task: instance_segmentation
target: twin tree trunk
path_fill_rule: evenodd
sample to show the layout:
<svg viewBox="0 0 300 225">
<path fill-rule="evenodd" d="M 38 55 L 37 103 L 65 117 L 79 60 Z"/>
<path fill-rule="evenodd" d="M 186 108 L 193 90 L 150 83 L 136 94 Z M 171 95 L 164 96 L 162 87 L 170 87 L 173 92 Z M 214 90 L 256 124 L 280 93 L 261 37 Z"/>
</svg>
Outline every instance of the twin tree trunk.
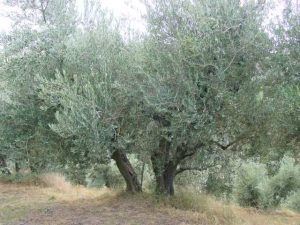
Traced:
<svg viewBox="0 0 300 225">
<path fill-rule="evenodd" d="M 164 152 L 160 151 L 156 151 L 151 157 L 152 164 L 155 177 L 156 185 L 156 192 L 159 194 L 169 196 L 174 194 L 174 180 L 176 173 L 177 164 L 172 161 L 169 161 L 166 163 L 162 160 L 164 156 Z M 142 187 L 137 175 L 132 166 L 126 155 L 120 150 L 116 150 L 112 155 L 112 159 L 115 160 L 117 166 L 126 183 L 126 191 L 133 193 L 140 192 L 142 191 Z"/>
<path fill-rule="evenodd" d="M 194 152 L 192 151 L 188 153 L 182 147 L 178 147 L 176 151 L 175 155 L 171 156 L 171 143 L 163 137 L 159 142 L 159 148 L 152 152 L 151 157 L 151 161 L 156 183 L 156 190 L 157 194 L 168 196 L 174 195 L 174 180 L 176 175 L 177 169 L 178 164 L 185 158 L 194 154 Z M 142 191 L 142 187 L 137 175 L 134 170 L 127 157 L 125 153 L 120 150 L 115 150 L 112 155 L 112 159 L 114 159 L 118 168 L 126 183 L 127 187 L 127 191 L 134 193 Z"/>
<path fill-rule="evenodd" d="M 134 169 L 131 164 L 126 155 L 120 150 L 115 150 L 113 154 L 112 155 L 112 159 L 115 160 L 117 166 L 126 183 L 126 191 L 134 193 L 143 191 L 137 175 L 134 170 Z"/>
<path fill-rule="evenodd" d="M 151 158 L 152 166 L 156 181 L 156 193 L 159 194 L 163 195 L 170 196 L 174 195 L 174 179 L 176 175 L 177 163 L 169 158 L 170 144 L 167 140 L 163 139 L 160 142 L 159 147 L 157 150 L 152 153 Z"/>
<path fill-rule="evenodd" d="M 163 168 L 161 169 L 156 168 L 155 170 L 153 167 L 154 175 L 155 173 L 156 185 L 156 193 L 163 195 L 169 196 L 173 196 L 175 192 L 174 191 L 174 180 L 176 173 L 176 164 L 175 166 L 174 162 L 170 161 L 170 162 L 163 166 Z M 152 164 L 154 164 L 156 163 L 158 159 L 156 157 L 156 159 L 152 157 Z"/>
</svg>

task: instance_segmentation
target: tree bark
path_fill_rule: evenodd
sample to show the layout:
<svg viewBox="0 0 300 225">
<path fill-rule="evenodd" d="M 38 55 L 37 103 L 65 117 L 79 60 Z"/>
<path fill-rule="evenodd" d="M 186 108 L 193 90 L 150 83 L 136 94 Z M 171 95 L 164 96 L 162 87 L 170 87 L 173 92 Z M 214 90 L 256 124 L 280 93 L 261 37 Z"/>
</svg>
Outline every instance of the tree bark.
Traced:
<svg viewBox="0 0 300 225">
<path fill-rule="evenodd" d="M 181 145 L 177 147 L 175 152 L 171 157 L 171 143 L 163 137 L 159 143 L 159 148 L 152 152 L 151 159 L 154 175 L 155 173 L 156 185 L 156 193 L 164 195 L 171 196 L 175 194 L 174 187 L 174 181 L 175 177 L 178 173 L 177 168 L 183 160 L 196 154 L 196 149 L 204 145 L 201 143 L 197 145 L 192 148 L 189 148 L 185 145 Z"/>
<path fill-rule="evenodd" d="M 117 166 L 126 183 L 126 191 L 133 193 L 140 192 L 142 191 L 141 185 L 138 179 L 138 177 L 133 168 L 131 164 L 126 155 L 120 150 L 116 150 L 112 155 L 112 159 L 115 160 Z"/>
<path fill-rule="evenodd" d="M 20 166 L 18 162 L 15 162 L 15 172 L 18 173 L 19 173 L 20 169 Z"/>
<path fill-rule="evenodd" d="M 109 175 L 108 172 L 109 174 L 108 170 L 109 172 L 109 168 L 105 168 L 103 172 L 103 176 L 105 184 L 106 187 L 108 188 L 112 187 L 111 186 Z"/>
<path fill-rule="evenodd" d="M 6 162 L 4 156 L 0 155 L 0 167 L 6 167 Z"/>
<path fill-rule="evenodd" d="M 140 178 L 141 182 L 140 180 L 141 186 L 142 189 L 143 187 L 144 173 L 145 169 L 145 163 L 144 161 L 142 166 L 141 173 L 141 180 Z"/>
<path fill-rule="evenodd" d="M 155 175 L 156 183 L 156 193 L 162 195 L 171 196 L 175 194 L 174 187 L 174 180 L 176 173 L 177 164 L 174 160 L 170 159 L 169 154 L 170 148 L 170 144 L 167 140 L 163 139 L 160 142 L 158 150 L 153 152 L 151 156 L 151 160 L 154 174 Z"/>
<path fill-rule="evenodd" d="M 9 175 L 11 174 L 8 168 L 7 169 L 7 165 L 5 157 L 2 155 L 0 155 L 0 173 L 4 174 Z"/>
<path fill-rule="evenodd" d="M 173 161 L 169 161 L 168 163 L 164 165 L 163 165 L 159 170 L 157 166 L 153 166 L 154 176 L 155 174 L 156 186 L 156 193 L 162 195 L 168 196 L 172 196 L 175 194 L 174 185 L 174 180 L 176 173 L 176 165 Z M 158 163 L 159 159 L 154 157 L 151 157 L 152 165 L 154 165 Z"/>
</svg>

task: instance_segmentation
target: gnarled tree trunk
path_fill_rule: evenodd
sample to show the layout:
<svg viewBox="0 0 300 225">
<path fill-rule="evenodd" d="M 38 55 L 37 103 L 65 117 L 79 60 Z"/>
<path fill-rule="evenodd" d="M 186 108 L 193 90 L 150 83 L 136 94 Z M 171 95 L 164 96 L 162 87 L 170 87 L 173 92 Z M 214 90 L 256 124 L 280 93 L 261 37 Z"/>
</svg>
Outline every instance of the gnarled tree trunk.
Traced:
<svg viewBox="0 0 300 225">
<path fill-rule="evenodd" d="M 176 166 L 173 161 L 168 161 L 170 162 L 163 166 L 162 170 L 155 170 L 154 168 L 154 172 L 156 181 L 156 193 L 163 195 L 169 196 L 173 196 L 175 194 L 174 187 L 174 180 L 176 173 Z M 152 164 L 155 163 L 156 159 L 152 158 Z"/>
<path fill-rule="evenodd" d="M 112 159 L 114 159 L 118 168 L 126 183 L 126 191 L 134 193 L 143 191 L 142 190 L 141 185 L 138 179 L 138 177 L 134 170 L 134 169 L 131 164 L 126 155 L 120 150 L 116 150 L 112 155 Z"/>
<path fill-rule="evenodd" d="M 171 144 L 167 139 L 162 138 L 159 143 L 159 148 L 152 152 L 151 159 L 153 170 L 156 180 L 156 192 L 163 195 L 170 196 L 174 195 L 174 181 L 175 177 L 178 173 L 177 167 L 185 158 L 193 156 L 197 151 L 203 144 L 201 143 L 192 147 L 193 148 L 189 147 L 184 144 L 177 146 L 176 151 L 174 151 L 172 155 L 170 152 Z"/>
<path fill-rule="evenodd" d="M 169 158 L 170 144 L 167 140 L 163 139 L 161 140 L 160 141 L 159 148 L 155 151 L 152 153 L 151 158 L 152 166 L 156 181 L 156 192 L 159 194 L 163 195 L 170 196 L 174 195 L 174 180 L 176 173 L 177 163 L 173 160 Z"/>
</svg>

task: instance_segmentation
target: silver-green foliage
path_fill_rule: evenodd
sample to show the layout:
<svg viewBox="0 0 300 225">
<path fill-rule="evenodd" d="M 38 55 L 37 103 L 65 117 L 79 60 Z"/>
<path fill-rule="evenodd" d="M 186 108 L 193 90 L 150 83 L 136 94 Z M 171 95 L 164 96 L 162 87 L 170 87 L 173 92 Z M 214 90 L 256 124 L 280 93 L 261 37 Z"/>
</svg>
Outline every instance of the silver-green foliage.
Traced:
<svg viewBox="0 0 300 225">
<path fill-rule="evenodd" d="M 298 189 L 298 191 L 291 193 L 286 199 L 282 205 L 284 207 L 294 210 L 298 212 L 300 212 L 300 192 Z"/>
<path fill-rule="evenodd" d="M 236 200 L 240 205 L 245 206 L 257 207 L 265 209 L 277 207 L 284 203 L 290 194 L 299 191 L 300 187 L 300 166 L 296 164 L 294 159 L 286 156 L 281 160 L 280 167 L 277 173 L 272 176 L 268 176 L 266 168 L 264 164 L 256 163 L 252 162 L 246 163 L 238 170 L 235 182 L 234 187 L 233 193 Z"/>
<path fill-rule="evenodd" d="M 125 130 L 130 121 L 129 105 L 125 95 L 122 91 L 122 80 L 126 78 L 128 71 L 127 66 L 127 51 L 122 39 L 117 28 L 107 21 L 103 19 L 102 23 L 87 32 L 78 30 L 66 44 L 66 57 L 64 61 L 64 67 L 63 71 L 57 71 L 53 79 L 48 79 L 42 76 L 36 77 L 40 84 L 41 91 L 39 97 L 45 101 L 44 110 L 55 106 L 58 109 L 55 114 L 56 122 L 49 125 L 51 129 L 63 138 L 70 140 L 71 145 L 68 156 L 71 162 L 75 160 L 79 166 L 80 163 L 85 164 L 90 167 L 95 163 L 102 163 L 109 162 L 111 155 L 115 148 L 125 149 L 129 141 L 129 133 Z"/>
<path fill-rule="evenodd" d="M 276 206 L 280 205 L 287 197 L 289 194 L 300 189 L 300 166 L 296 164 L 294 159 L 289 157 L 285 157 L 281 160 L 280 167 L 278 173 L 269 179 L 269 190 L 271 190 L 272 196 L 273 197 L 269 200 L 273 203 L 270 205 Z"/>
<path fill-rule="evenodd" d="M 267 175 L 267 171 L 265 166 L 261 164 L 253 162 L 248 162 L 244 164 L 238 169 L 234 185 L 233 193 L 234 197 L 238 203 L 242 206 L 258 207 L 259 206 L 260 196 L 260 189 L 259 187 L 261 182 L 268 179 Z"/>
<path fill-rule="evenodd" d="M 35 76 L 38 74 L 48 78 L 53 77 L 56 69 L 60 69 L 64 54 L 63 48 L 65 39 L 69 36 L 73 29 L 71 12 L 73 8 L 73 4 L 65 4 L 62 8 L 58 8 L 63 1 L 55 0 L 50 2 L 47 14 L 47 21 L 43 21 L 40 17 L 40 11 L 38 6 L 30 5 L 28 1 L 24 1 L 20 2 L 25 11 L 24 15 L 14 18 L 16 23 L 12 32 L 1 36 L 0 44 L 3 48 L 1 55 L 4 60 L 1 60 L 0 83 L 5 82 L 5 88 L 6 98 L 1 99 L 0 131 L 1 135 L 1 151 L 7 158 L 18 162 L 35 170 L 48 164 L 55 158 L 51 152 L 52 148 L 57 148 L 57 144 L 60 140 L 54 133 L 50 131 L 48 124 L 54 121 L 53 108 L 46 111 L 41 110 L 42 101 L 38 97 L 39 88 Z M 60 22 L 54 19 L 60 14 Z"/>
<path fill-rule="evenodd" d="M 257 135 L 258 125 L 265 117 L 261 116 L 254 116 L 259 103 L 256 97 L 259 86 L 258 79 L 261 75 L 258 68 L 268 54 L 271 43 L 266 33 L 261 29 L 262 13 L 255 5 L 249 4 L 241 6 L 239 1 L 233 0 L 211 1 L 177 1 L 152 1 L 147 4 L 147 12 L 148 32 L 143 43 L 141 56 L 139 62 L 141 66 L 136 82 L 140 90 L 143 104 L 143 110 L 148 117 L 148 131 L 143 134 L 152 145 L 149 150 L 160 156 L 156 164 L 160 164 L 161 168 L 157 169 L 159 174 L 170 163 L 180 168 L 194 166 L 200 168 L 204 167 L 203 162 L 213 161 L 222 154 L 218 152 L 220 145 L 226 145 L 230 142 L 234 143 L 252 138 Z M 170 143 L 167 150 L 156 151 L 163 141 Z M 192 161 L 188 156 L 194 156 Z"/>
</svg>

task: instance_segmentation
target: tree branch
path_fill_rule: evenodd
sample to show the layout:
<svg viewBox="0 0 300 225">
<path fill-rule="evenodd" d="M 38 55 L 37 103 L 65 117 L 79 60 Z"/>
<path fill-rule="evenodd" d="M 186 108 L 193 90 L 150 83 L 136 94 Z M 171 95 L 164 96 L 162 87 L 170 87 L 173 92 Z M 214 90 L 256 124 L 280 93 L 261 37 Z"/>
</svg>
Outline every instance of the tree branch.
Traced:
<svg viewBox="0 0 300 225">
<path fill-rule="evenodd" d="M 237 140 L 234 141 L 226 145 L 223 145 L 215 141 L 212 142 L 223 150 L 225 150 L 232 146 L 233 145 L 237 142 L 239 141 Z"/>
<path fill-rule="evenodd" d="M 227 144 L 228 145 L 223 145 L 216 141 L 212 141 L 212 143 L 216 145 L 222 149 L 223 150 L 225 150 L 232 146 L 238 142 L 244 139 L 246 139 L 250 136 L 247 135 L 248 133 L 241 135 L 238 137 L 233 141 Z"/>
<path fill-rule="evenodd" d="M 47 23 L 46 16 L 46 10 L 48 6 L 49 2 L 49 0 L 43 1 L 45 0 L 40 0 L 40 5 L 41 9 L 40 10 L 42 14 L 43 20 L 45 24 Z"/>
<path fill-rule="evenodd" d="M 181 160 L 182 160 L 188 157 L 192 156 L 196 153 L 196 149 L 195 151 L 187 153 L 182 155 Z"/>
<path fill-rule="evenodd" d="M 216 166 L 216 164 L 212 164 L 214 165 L 209 165 L 205 167 L 180 167 L 180 168 L 176 170 L 176 174 L 174 175 L 177 175 L 183 172 L 188 170 L 203 171 Z"/>
<path fill-rule="evenodd" d="M 176 156 L 177 154 L 176 159 L 178 165 L 180 162 L 181 161 L 188 157 L 190 157 L 197 153 L 197 150 L 205 145 L 203 143 L 199 143 L 197 144 L 191 148 L 192 147 L 188 147 L 184 144 L 181 144 L 183 145 L 177 147 Z"/>
</svg>

